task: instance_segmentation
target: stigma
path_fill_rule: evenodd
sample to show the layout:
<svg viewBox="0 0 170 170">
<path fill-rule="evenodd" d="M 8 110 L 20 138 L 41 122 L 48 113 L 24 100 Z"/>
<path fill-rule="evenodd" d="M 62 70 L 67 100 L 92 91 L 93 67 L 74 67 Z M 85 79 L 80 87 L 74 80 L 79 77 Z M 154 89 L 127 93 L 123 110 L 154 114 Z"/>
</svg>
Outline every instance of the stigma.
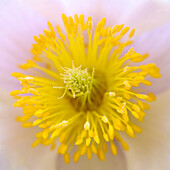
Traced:
<svg viewBox="0 0 170 170">
<path fill-rule="evenodd" d="M 121 131 L 134 138 L 136 134 L 143 130 L 134 122 L 134 118 L 141 122 L 145 115 L 145 111 L 150 108 L 148 103 L 156 100 L 155 94 L 147 90 L 147 86 L 152 86 L 151 78 L 160 78 L 159 68 L 153 63 L 142 65 L 136 63 L 144 61 L 149 55 L 137 53 L 133 47 L 129 47 L 134 42 L 130 39 L 134 36 L 135 29 L 130 30 L 130 27 L 124 27 L 124 25 L 106 26 L 106 18 L 101 19 L 95 28 L 91 16 L 85 20 L 84 15 L 75 15 L 74 18 L 63 15 L 62 16 L 66 34 L 58 25 L 55 27 L 48 21 L 49 30 L 44 30 L 44 33 L 34 37 L 35 42 L 31 50 L 33 57 L 24 64 L 19 65 L 20 68 L 27 71 L 27 74 L 13 72 L 12 76 L 16 77 L 20 83 L 21 88 L 10 93 L 17 101 L 14 103 L 14 107 L 21 107 L 23 110 L 23 116 L 17 117 L 17 121 L 22 122 L 22 127 L 32 127 L 36 126 L 41 130 L 35 135 L 36 139 L 32 145 L 34 147 L 40 144 L 47 146 L 50 145 L 53 150 L 57 147 L 57 153 L 63 155 L 66 164 L 70 162 L 70 156 L 74 148 L 73 158 L 74 162 L 78 161 L 80 157 L 86 154 L 87 158 L 91 159 L 93 154 L 96 154 L 101 161 L 105 161 L 105 155 L 109 146 L 114 156 L 118 152 L 116 144 L 119 142 L 124 150 L 129 150 L 128 145 L 121 135 Z M 142 90 L 141 85 L 145 85 L 145 90 Z"/>
</svg>

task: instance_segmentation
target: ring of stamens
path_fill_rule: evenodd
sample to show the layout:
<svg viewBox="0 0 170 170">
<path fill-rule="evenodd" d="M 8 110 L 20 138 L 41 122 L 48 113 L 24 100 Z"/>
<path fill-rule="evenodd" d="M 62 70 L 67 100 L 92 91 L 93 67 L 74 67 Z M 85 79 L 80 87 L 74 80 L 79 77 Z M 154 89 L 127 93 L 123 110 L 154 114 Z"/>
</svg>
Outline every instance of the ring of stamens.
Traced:
<svg viewBox="0 0 170 170">
<path fill-rule="evenodd" d="M 151 93 L 145 93 L 139 88 L 140 84 L 151 86 L 152 84 L 147 77 L 160 78 L 159 70 L 154 63 L 138 66 L 132 66 L 131 63 L 140 62 L 147 58 L 147 54 L 142 55 L 136 52 L 132 47 L 126 54 L 122 54 L 123 50 L 132 43 L 131 39 L 134 33 L 134 28 L 130 31 L 127 42 L 124 42 L 120 39 L 129 31 L 129 27 L 122 28 L 125 25 L 116 25 L 113 27 L 104 27 L 107 19 L 103 18 L 98 24 L 93 33 L 93 25 L 91 17 L 84 21 L 84 15 L 72 17 L 67 17 L 63 14 L 62 18 L 66 29 L 67 38 L 58 25 L 56 32 L 50 22 L 48 23 L 49 31 L 44 29 L 44 34 L 34 38 L 36 42 L 33 46 L 32 51 L 34 57 L 25 64 L 19 66 L 23 69 L 33 69 L 39 70 L 39 75 L 27 75 L 19 73 L 11 73 L 15 77 L 20 81 L 22 87 L 21 90 L 16 90 L 10 93 L 18 100 L 13 106 L 23 108 L 24 116 L 16 118 L 21 122 L 23 127 L 39 126 L 42 131 L 36 134 L 36 139 L 32 146 L 34 147 L 39 144 L 50 145 L 53 150 L 56 147 L 57 139 L 59 139 L 60 145 L 56 151 L 64 156 L 65 163 L 69 163 L 70 159 L 70 154 L 75 144 L 77 149 L 72 158 L 76 163 L 81 155 L 87 154 L 87 158 L 91 159 L 92 153 L 96 154 L 101 161 L 104 161 L 107 148 L 109 142 L 113 155 L 117 155 L 117 148 L 114 139 L 119 142 L 125 150 L 129 149 L 127 144 L 121 136 L 119 132 L 123 131 L 131 137 L 135 137 L 135 133 L 141 133 L 141 128 L 133 123 L 133 117 L 141 122 L 145 115 L 145 110 L 149 109 L 148 102 L 154 101 L 157 98 Z M 85 45 L 84 34 L 85 30 L 88 35 L 88 45 Z"/>
</svg>

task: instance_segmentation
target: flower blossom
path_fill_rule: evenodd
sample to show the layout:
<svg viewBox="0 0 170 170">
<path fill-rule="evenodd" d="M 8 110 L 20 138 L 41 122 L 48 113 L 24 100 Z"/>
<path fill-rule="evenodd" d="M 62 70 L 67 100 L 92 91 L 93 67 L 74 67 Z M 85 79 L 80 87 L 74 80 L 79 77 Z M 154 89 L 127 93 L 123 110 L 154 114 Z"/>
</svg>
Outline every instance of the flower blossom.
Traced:
<svg viewBox="0 0 170 170">
<path fill-rule="evenodd" d="M 13 51 L 2 49 L 7 59 L 2 58 L 2 68 L 3 72 L 10 73 L 19 80 L 22 86 L 22 90 L 14 90 L 10 94 L 18 100 L 13 106 L 23 107 L 24 116 L 18 117 L 17 120 L 23 122 L 22 127 L 28 127 L 33 126 L 32 130 L 23 130 L 10 119 L 17 115 L 11 115 L 11 111 L 16 113 L 16 109 L 11 108 L 11 100 L 6 96 L 6 92 L 2 92 L 2 112 L 10 112 L 4 116 L 2 113 L 2 131 L 4 134 L 1 143 L 2 168 L 20 169 L 24 168 L 29 169 L 55 168 L 62 169 L 83 169 L 95 168 L 98 169 L 104 167 L 110 170 L 114 165 L 116 169 L 124 169 L 157 168 L 168 169 L 168 158 L 169 150 L 166 137 L 168 133 L 168 109 L 164 109 L 167 105 L 161 97 L 167 101 L 169 91 L 161 92 L 169 87 L 165 80 L 169 80 L 166 74 L 168 69 L 167 65 L 168 61 L 166 57 L 160 60 L 161 53 L 167 55 L 167 50 L 164 46 L 167 42 L 169 24 L 167 24 L 166 18 L 169 14 L 163 4 L 156 3 L 155 1 L 150 4 L 156 9 L 165 9 L 163 19 L 160 23 L 153 22 L 151 25 L 148 24 L 146 28 L 135 22 L 135 18 L 131 17 L 130 13 L 124 9 L 120 16 L 114 15 L 116 19 L 113 19 L 104 9 L 110 10 L 109 5 L 114 2 L 109 2 L 103 10 L 103 14 L 93 13 L 92 6 L 88 6 L 89 11 L 84 14 L 94 16 L 94 23 L 91 17 L 87 18 L 84 22 L 84 15 L 81 15 L 79 9 L 72 10 L 71 15 L 77 13 L 80 15 L 75 15 L 74 22 L 72 17 L 67 18 L 63 13 L 62 17 L 67 32 L 62 32 L 63 28 L 59 16 L 69 2 L 62 2 L 57 3 L 59 11 L 55 19 L 50 9 L 46 12 L 29 3 L 35 9 L 54 22 L 57 22 L 57 32 L 60 38 L 56 38 L 55 30 L 50 22 L 48 22 L 49 31 L 44 31 L 45 35 L 39 33 L 39 37 L 34 37 L 35 42 L 31 51 L 33 55 L 33 60 L 29 60 L 29 46 L 32 41 L 28 35 L 28 45 L 23 43 L 23 50 L 15 48 L 16 43 L 10 46 L 12 39 L 7 39 L 3 45 Z M 73 155 L 73 159 L 76 163 L 80 156 L 86 153 L 89 160 L 81 157 L 77 165 L 72 163 L 65 165 L 58 155 L 59 162 L 56 160 L 57 154 L 52 151 L 51 152 L 39 146 L 35 147 L 35 151 L 28 146 L 36 133 L 37 140 L 32 144 L 35 146 L 40 143 L 48 145 L 53 149 L 58 145 L 58 153 L 64 155 L 64 159 L 66 163 L 70 162 L 70 154 L 74 150 Z M 36 24 L 40 22 L 40 27 L 46 28 L 45 24 L 47 19 L 38 14 L 23 2 L 18 3 L 18 9 L 28 9 L 23 13 L 30 19 L 30 24 L 33 24 L 33 31 Z M 141 132 L 140 123 L 132 120 L 130 114 L 141 122 L 146 113 L 142 112 L 150 107 L 142 100 L 151 101 L 155 100 L 153 93 L 148 93 L 150 90 L 158 94 L 158 99 L 157 104 L 151 104 L 151 110 L 147 111 L 143 123 L 143 135 L 136 135 L 136 138 L 132 140 L 128 138 L 135 137 L 134 132 Z M 4 89 L 11 90 L 14 86 L 19 88 L 18 83 L 8 75 L 2 73 L 1 77 L 5 79 L 1 86 Z M 137 37 L 133 46 L 131 39 L 135 33 L 133 28 L 128 34 L 128 40 L 123 42 L 120 39 L 126 35 L 130 28 L 120 24 L 122 22 L 138 28 Z M 28 58 L 28 63 L 18 66 L 23 69 L 32 69 L 31 75 L 24 71 L 19 71 L 14 67 L 9 69 L 9 65 L 19 64 Z M 153 84 L 158 82 L 157 86 L 152 86 L 151 79 L 145 79 L 148 75 L 154 78 L 160 78 L 159 69 L 152 63 L 156 63 L 161 68 L 162 80 L 152 81 Z M 131 11 L 135 10 L 139 5 L 139 14 L 141 6 L 146 4 L 141 2 L 138 4 L 131 4 Z M 112 153 L 117 156 L 111 158 L 110 151 L 106 154 L 106 159 L 104 152 L 107 152 L 107 142 L 110 142 L 110 148 Z M 148 85 L 155 88 L 146 88 L 138 89 L 139 84 Z M 24 28 L 27 28 L 22 25 L 18 34 L 25 35 Z M 92 152 L 97 155 L 100 160 L 105 161 L 104 163 L 98 162 L 97 157 L 92 158 Z M 14 58 L 15 51 L 23 53 L 20 58 L 17 56 Z M 163 140 L 160 147 L 159 142 L 155 138 L 156 135 Z M 43 164 L 37 162 L 42 154 L 44 160 Z M 125 150 L 129 149 L 127 142 L 130 146 L 129 152 L 123 152 L 120 143 Z M 32 154 L 36 157 L 36 161 L 32 166 Z M 153 123 L 159 119 L 160 127 Z M 18 148 L 21 143 L 23 148 L 20 153 Z M 133 64 L 128 61 L 135 62 L 142 62 L 142 64 Z M 124 131 L 131 137 L 126 136 L 119 131 Z M 59 143 L 55 143 L 55 137 L 59 137 Z M 112 47 L 119 47 L 110 53 Z M 13 122 L 7 127 L 6 121 Z M 61 59 L 56 59 L 55 54 L 59 55 Z M 148 138 L 153 142 L 152 145 L 148 143 Z M 43 74 L 36 71 L 33 68 L 39 69 Z M 12 1 L 7 8 L 13 7 Z M 43 30 L 36 27 L 38 33 Z M 161 160 L 160 162 L 152 162 L 156 159 Z M 113 21 L 106 23 L 107 18 Z M 75 2 L 75 6 L 83 5 Z M 129 18 L 125 18 L 125 14 L 129 14 Z M 42 52 L 48 60 L 41 56 Z M 37 21 L 31 18 L 37 16 Z M 83 35 L 85 30 L 89 35 Z M 66 34 L 69 42 L 69 45 L 66 40 Z M 161 159 L 158 154 L 163 154 Z M 11 56 L 15 60 L 12 63 Z M 27 156 L 23 156 L 25 152 L 25 148 Z M 114 27 L 106 26 L 112 24 Z M 10 36 L 9 30 L 6 34 Z M 158 151 L 153 153 L 152 149 Z M 32 34 L 29 28 L 28 33 Z M 100 22 L 96 22 L 100 17 Z M 148 37 L 152 37 L 149 42 Z M 137 48 L 140 53 L 136 53 Z M 36 64 L 38 62 L 42 63 L 40 65 Z M 166 129 L 161 130 L 161 126 Z M 156 36 L 160 34 L 159 39 Z M 30 93 L 27 97 L 24 95 Z M 38 125 L 39 128 L 33 127 Z M 160 35 L 164 30 L 164 34 Z M 149 53 L 150 57 L 145 53 Z M 39 131 L 41 127 L 43 131 Z M 49 76 L 44 76 L 44 73 Z"/>
</svg>

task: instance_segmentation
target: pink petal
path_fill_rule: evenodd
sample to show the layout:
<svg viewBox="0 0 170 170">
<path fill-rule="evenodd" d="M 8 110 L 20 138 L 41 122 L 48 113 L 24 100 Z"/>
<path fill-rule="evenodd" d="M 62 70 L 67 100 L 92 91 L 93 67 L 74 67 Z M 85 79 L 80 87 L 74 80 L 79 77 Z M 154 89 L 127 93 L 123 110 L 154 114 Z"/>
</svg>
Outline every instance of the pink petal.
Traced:
<svg viewBox="0 0 170 170">
<path fill-rule="evenodd" d="M 170 24 L 165 24 L 167 25 L 164 25 L 146 33 L 142 35 L 135 40 L 134 45 L 133 45 L 136 51 L 142 53 L 142 54 L 147 53 L 149 53 L 150 57 L 142 63 L 144 64 L 149 63 L 156 63 L 156 65 L 160 68 L 160 72 L 162 76 L 162 78 L 158 79 L 152 79 L 153 84 L 150 88 L 151 91 L 158 93 L 165 90 L 170 87 L 170 73 L 169 75 L 170 69 L 170 59 L 169 55 L 170 37 Z"/>
<path fill-rule="evenodd" d="M 47 20 L 43 17 L 41 16 L 30 8 L 21 1 L 17 0 L 15 2 L 11 0 L 9 0 L 8 3 L 4 3 L 7 1 L 1 1 L 0 4 L 1 9 L 0 22 L 1 27 L 0 28 L 0 38 L 1 36 L 0 45 L 0 49 L 1 53 L 0 58 L 1 62 L 0 63 L 0 79 L 4 81 L 0 81 L 0 86 L 6 88 L 6 89 L 10 89 L 10 87 L 16 85 L 16 82 L 14 78 L 10 76 L 11 72 L 15 72 L 18 71 L 17 65 L 20 64 L 24 63 L 25 61 L 31 57 L 31 55 L 30 50 L 34 41 L 33 38 L 34 35 L 37 35 L 43 31 L 43 29 L 47 27 Z"/>
<path fill-rule="evenodd" d="M 103 17 L 106 17 L 109 25 L 121 24 L 124 23 L 128 25 L 137 29 L 137 33 L 136 35 L 166 23 L 170 21 L 170 5 L 167 1 L 145 0 L 137 0 L 139 1 L 129 0 L 130 1 L 122 0 L 117 1 L 115 0 L 109 0 L 105 1 L 99 0 L 84 0 L 80 1 L 76 0 L 71 1 L 65 0 L 61 1 L 57 0 L 40 0 L 36 1 L 32 0 L 26 0 L 24 1 L 34 9 L 42 14 L 51 20 L 56 21 L 60 23 L 61 22 L 60 17 L 62 13 L 69 15 L 74 16 L 75 13 L 80 14 L 85 14 L 85 16 L 90 16 L 94 19 L 95 23 Z"/>
<path fill-rule="evenodd" d="M 123 20 L 125 24 L 127 24 L 133 28 L 133 27 L 136 28 L 136 36 L 146 31 L 148 31 L 152 29 L 167 23 L 170 22 L 170 5 L 169 1 L 165 1 L 149 0 L 143 0 L 145 1 L 141 1 L 141 3 L 132 10 L 130 11 L 129 15 L 125 15 L 124 19 Z"/>
<path fill-rule="evenodd" d="M 110 148 L 108 148 L 108 151 L 105 156 L 105 161 L 103 162 L 98 159 L 96 155 L 93 154 L 92 159 L 90 160 L 87 159 L 86 155 L 82 156 L 77 163 L 73 162 L 73 160 L 71 160 L 69 164 L 65 164 L 64 159 L 63 161 L 63 156 L 59 156 L 58 159 L 58 169 L 56 170 L 113 170 L 111 169 L 120 170 L 126 170 L 126 162 L 122 148 L 119 147 L 118 150 L 118 155 L 114 156 L 112 154 L 110 150 Z"/>
<path fill-rule="evenodd" d="M 60 17 L 62 13 L 64 13 L 69 16 L 74 16 L 74 14 L 79 14 L 77 15 L 83 14 L 87 17 L 90 16 L 93 18 L 95 25 L 98 20 L 106 16 L 109 24 L 116 24 L 121 21 L 122 16 L 126 15 L 142 1 L 142 0 L 137 1 L 129 0 L 130 1 L 122 0 L 117 1 L 111 0 L 104 1 L 100 0 L 80 0 L 82 1 L 74 0 L 70 1 L 66 0 L 61 1 L 57 0 L 40 0 L 36 1 L 32 0 L 26 0 L 24 1 L 34 9 L 49 19 L 56 22 L 60 22 Z"/>
<path fill-rule="evenodd" d="M 159 96 L 157 101 L 151 105 L 151 110 L 147 112 L 145 119 L 141 126 L 143 130 L 142 134 L 137 135 L 135 139 L 129 139 L 130 150 L 129 151 L 125 153 L 127 161 L 128 170 L 161 170 L 168 170 L 170 166 L 170 129 L 170 123 L 169 125 L 170 120 L 170 116 L 169 112 L 170 108 L 169 106 L 170 96 L 170 89 L 163 93 Z"/>
<path fill-rule="evenodd" d="M 27 170 L 27 169 L 31 170 L 42 169 L 47 170 L 45 169 L 55 170 L 56 168 L 56 164 L 57 156 L 56 152 L 52 151 L 47 147 L 43 146 L 39 146 L 33 149 L 32 150 L 31 145 L 35 139 L 35 134 L 37 130 L 38 129 L 32 128 L 27 129 L 21 128 L 19 123 L 15 121 L 14 117 L 16 117 L 17 110 L 13 108 L 12 107 L 12 103 L 14 102 L 5 90 L 0 89 L 0 95 L 1 93 L 0 100 L 0 146 L 0 169 L 6 170 L 7 169 Z"/>
</svg>

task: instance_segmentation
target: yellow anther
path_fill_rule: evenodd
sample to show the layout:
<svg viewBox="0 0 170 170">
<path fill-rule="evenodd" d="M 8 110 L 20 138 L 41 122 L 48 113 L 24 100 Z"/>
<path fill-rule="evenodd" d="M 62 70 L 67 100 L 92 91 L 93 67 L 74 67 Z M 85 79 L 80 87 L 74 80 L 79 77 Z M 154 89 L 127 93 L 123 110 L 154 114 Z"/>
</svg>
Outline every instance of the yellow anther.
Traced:
<svg viewBox="0 0 170 170">
<path fill-rule="evenodd" d="M 132 111 L 132 115 L 136 118 L 138 119 L 139 118 L 139 114 L 135 111 Z"/>
<path fill-rule="evenodd" d="M 130 89 L 131 87 L 130 83 L 126 80 L 122 83 L 125 85 L 126 89 Z"/>
<path fill-rule="evenodd" d="M 37 145 L 41 143 L 41 140 L 38 139 L 34 141 L 32 145 L 32 147 L 36 147 Z"/>
<path fill-rule="evenodd" d="M 67 140 L 69 136 L 69 134 L 65 132 L 61 133 L 61 135 L 59 137 L 59 142 L 61 143 L 65 143 Z"/>
<path fill-rule="evenodd" d="M 70 156 L 67 152 L 65 155 L 64 153 L 64 160 L 66 164 L 69 164 L 70 160 Z"/>
<path fill-rule="evenodd" d="M 147 94 L 148 98 L 146 100 L 149 102 L 155 101 L 156 100 L 156 96 L 152 93 L 149 93 Z"/>
<path fill-rule="evenodd" d="M 97 154 L 97 149 L 95 145 L 95 144 L 92 143 L 91 145 L 91 149 L 94 154 Z"/>
<path fill-rule="evenodd" d="M 124 96 L 124 97 L 129 100 L 131 97 L 129 94 L 126 93 L 122 95 Z"/>
<path fill-rule="evenodd" d="M 117 102 L 121 102 L 122 101 L 122 97 L 118 97 L 116 98 Z"/>
<path fill-rule="evenodd" d="M 104 150 L 98 149 L 97 155 L 100 160 L 103 161 L 105 160 L 105 155 L 103 151 Z"/>
<path fill-rule="evenodd" d="M 91 130 L 89 130 L 89 136 L 92 138 L 94 136 L 94 132 Z"/>
<path fill-rule="evenodd" d="M 68 19 L 65 14 L 62 14 L 62 19 L 65 25 L 66 27 L 68 23 Z"/>
<path fill-rule="evenodd" d="M 78 151 L 76 151 L 73 156 L 73 158 L 74 162 L 78 162 L 78 161 L 80 157 L 80 152 Z"/>
<path fill-rule="evenodd" d="M 117 29 L 117 33 L 118 31 L 119 33 L 120 29 L 121 31 L 124 26 L 124 24 L 120 24 L 122 25 L 116 25 L 118 26 Z"/>
<path fill-rule="evenodd" d="M 25 77 L 25 75 L 21 73 L 20 73 L 15 72 L 11 73 L 11 76 L 18 78 L 21 77 Z"/>
<path fill-rule="evenodd" d="M 54 142 L 50 148 L 52 150 L 54 150 L 56 148 L 56 144 Z"/>
<path fill-rule="evenodd" d="M 36 126 L 42 122 L 42 119 L 38 119 L 33 122 L 33 126 Z"/>
<path fill-rule="evenodd" d="M 110 140 L 113 140 L 114 138 L 114 130 L 113 126 L 109 124 L 109 128 L 108 133 Z"/>
<path fill-rule="evenodd" d="M 76 14 L 75 13 L 74 18 L 76 23 L 80 22 L 79 21 L 78 15 Z"/>
<path fill-rule="evenodd" d="M 97 134 L 96 136 L 95 134 L 94 139 L 97 144 L 101 143 L 100 142 L 100 140 Z"/>
<path fill-rule="evenodd" d="M 103 135 L 104 138 L 108 143 L 109 139 L 109 138 L 107 134 L 105 132 Z"/>
<path fill-rule="evenodd" d="M 41 117 L 44 111 L 40 109 L 38 110 L 34 113 L 34 116 L 39 117 Z"/>
<path fill-rule="evenodd" d="M 91 138 L 87 138 L 86 141 L 86 146 L 89 146 L 91 141 Z"/>
<path fill-rule="evenodd" d="M 121 130 L 122 128 L 122 124 L 120 120 L 119 119 L 115 119 L 114 122 L 114 128 L 118 130 Z"/>
<path fill-rule="evenodd" d="M 83 143 L 83 139 L 81 138 L 79 138 L 79 140 L 78 138 L 75 144 L 75 145 L 79 145 Z"/>
<path fill-rule="evenodd" d="M 132 104 L 132 108 L 137 112 L 140 112 L 140 107 L 138 105 L 134 104 Z"/>
<path fill-rule="evenodd" d="M 108 150 L 107 143 L 102 143 L 102 147 L 104 152 L 107 152 Z"/>
<path fill-rule="evenodd" d="M 116 145 L 112 142 L 110 144 L 110 148 L 113 155 L 117 155 L 117 149 Z"/>
<path fill-rule="evenodd" d="M 127 143 L 123 140 L 121 140 L 121 144 L 124 150 L 127 150 L 125 151 L 129 150 L 129 147 Z"/>
<path fill-rule="evenodd" d="M 82 13 L 79 18 L 80 24 L 83 24 L 84 20 L 84 15 Z"/>
<path fill-rule="evenodd" d="M 91 31 L 93 26 L 93 25 L 92 21 L 89 21 L 88 23 L 88 27 Z"/>
<path fill-rule="evenodd" d="M 87 120 L 85 124 L 84 123 L 84 128 L 85 130 L 89 130 L 90 128 L 90 124 Z"/>
<path fill-rule="evenodd" d="M 62 154 L 62 155 L 66 154 L 66 153 L 68 149 L 68 145 L 64 144 L 61 144 L 58 148 L 58 154 Z"/>
<path fill-rule="evenodd" d="M 142 131 L 142 129 L 138 126 L 134 124 L 131 124 L 131 125 L 133 129 L 136 133 L 141 133 Z"/>
<path fill-rule="evenodd" d="M 113 97 L 116 96 L 115 92 L 109 92 L 109 96 Z"/>
<path fill-rule="evenodd" d="M 120 35 L 122 36 L 126 34 L 129 30 L 129 27 L 125 27 L 121 32 Z"/>
<path fill-rule="evenodd" d="M 90 160 L 92 157 L 92 152 L 91 148 L 88 147 L 87 150 L 87 158 Z"/>
<path fill-rule="evenodd" d="M 80 155 L 84 155 L 86 152 L 86 147 L 87 149 L 86 145 L 83 145 L 80 150 Z"/>
<path fill-rule="evenodd" d="M 148 86 L 152 86 L 152 83 L 151 82 L 147 80 L 143 80 L 142 82 L 143 84 Z"/>
<path fill-rule="evenodd" d="M 42 133 L 42 137 L 45 139 L 47 139 L 49 134 L 48 131 L 48 129 L 46 130 Z"/>
<path fill-rule="evenodd" d="M 132 29 L 129 35 L 129 38 L 132 38 L 135 32 L 135 29 Z"/>
<path fill-rule="evenodd" d="M 57 128 L 66 127 L 68 125 L 68 121 L 64 121 L 66 120 L 63 121 L 60 123 L 54 126 Z"/>
<path fill-rule="evenodd" d="M 33 123 L 31 122 L 24 122 L 23 124 L 22 122 L 22 127 L 27 128 L 28 127 L 32 127 L 33 125 Z"/>
<path fill-rule="evenodd" d="M 108 123 L 108 120 L 106 116 L 102 116 L 102 120 L 104 123 Z"/>
<path fill-rule="evenodd" d="M 136 94 L 136 97 L 142 99 L 147 99 L 149 97 L 147 95 L 143 94 Z"/>
<path fill-rule="evenodd" d="M 11 92 L 10 93 L 11 96 L 15 96 L 19 94 L 20 94 L 20 90 L 15 90 Z"/>
<path fill-rule="evenodd" d="M 87 131 L 85 130 L 83 130 L 81 134 L 81 138 L 86 138 L 87 136 Z"/>
<path fill-rule="evenodd" d="M 26 61 L 28 62 L 22 65 L 20 65 L 18 66 L 22 69 L 27 69 L 35 67 L 36 65 L 33 61 L 29 60 Z"/>
<path fill-rule="evenodd" d="M 134 135 L 134 132 L 131 126 L 129 125 L 127 125 L 127 129 L 128 133 L 132 136 Z"/>
<path fill-rule="evenodd" d="M 127 72 L 131 70 L 132 69 L 128 66 L 125 66 L 123 69 L 124 72 Z"/>
</svg>

